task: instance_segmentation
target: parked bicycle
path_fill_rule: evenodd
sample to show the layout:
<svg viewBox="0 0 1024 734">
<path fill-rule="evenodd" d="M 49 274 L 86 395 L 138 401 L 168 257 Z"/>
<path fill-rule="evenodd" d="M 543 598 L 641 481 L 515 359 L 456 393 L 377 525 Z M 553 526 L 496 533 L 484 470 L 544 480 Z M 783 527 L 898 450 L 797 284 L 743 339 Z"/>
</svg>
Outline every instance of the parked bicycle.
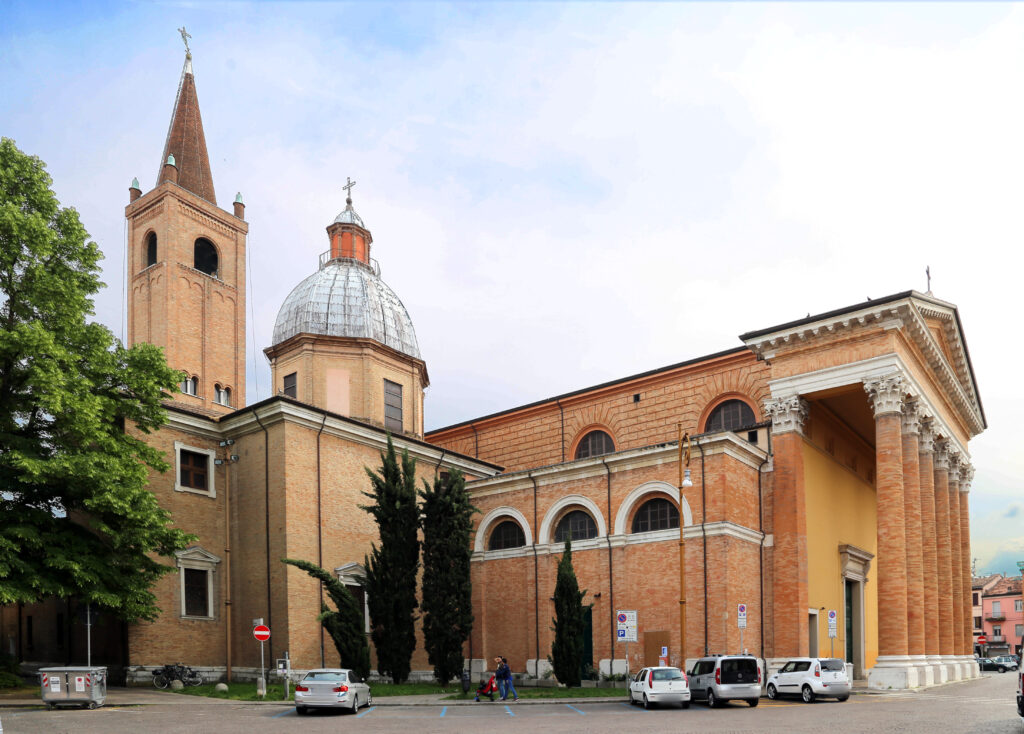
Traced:
<svg viewBox="0 0 1024 734">
<path fill-rule="evenodd" d="M 159 689 L 166 689 L 173 680 L 180 680 L 184 686 L 197 686 L 203 683 L 201 674 L 187 666 L 177 663 L 170 665 L 165 665 L 157 669 L 152 672 L 154 685 Z"/>
</svg>

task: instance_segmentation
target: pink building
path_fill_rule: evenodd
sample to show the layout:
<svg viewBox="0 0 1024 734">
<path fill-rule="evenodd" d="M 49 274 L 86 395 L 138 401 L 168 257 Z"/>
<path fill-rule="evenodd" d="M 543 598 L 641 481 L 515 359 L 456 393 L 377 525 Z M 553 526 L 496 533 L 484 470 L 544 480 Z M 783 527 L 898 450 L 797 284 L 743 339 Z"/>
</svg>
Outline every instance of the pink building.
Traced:
<svg viewBox="0 0 1024 734">
<path fill-rule="evenodd" d="M 996 584 L 982 596 L 982 611 L 984 631 L 988 639 L 984 652 L 987 657 L 994 657 L 1013 653 L 1020 654 L 1024 629 L 1024 599 L 1022 599 L 1022 582 L 1020 576 L 1005 578 Z"/>
</svg>

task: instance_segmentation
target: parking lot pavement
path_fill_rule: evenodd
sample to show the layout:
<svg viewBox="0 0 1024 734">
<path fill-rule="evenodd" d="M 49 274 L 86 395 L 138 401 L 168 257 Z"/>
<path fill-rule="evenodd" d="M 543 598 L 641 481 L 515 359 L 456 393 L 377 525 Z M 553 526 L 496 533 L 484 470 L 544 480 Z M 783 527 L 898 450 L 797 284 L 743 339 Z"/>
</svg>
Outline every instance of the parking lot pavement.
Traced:
<svg viewBox="0 0 1024 734">
<path fill-rule="evenodd" d="M 954 684 L 918 692 L 896 692 L 872 695 L 855 695 L 845 702 L 821 701 L 808 705 L 796 700 L 762 701 L 755 709 L 738 702 L 714 711 L 696 702 L 686 711 L 676 707 L 646 711 L 622 700 L 601 702 L 481 703 L 468 706 L 442 702 L 423 706 L 374 705 L 354 715 L 331 711 L 315 712 L 300 718 L 292 707 L 231 702 L 218 706 L 165 704 L 138 706 L 107 706 L 94 711 L 78 710 L 48 711 L 37 709 L 0 710 L 3 734 L 26 734 L 40 732 L 108 732 L 115 734 L 143 731 L 178 732 L 214 732 L 218 734 L 259 734 L 263 732 L 336 732 L 340 729 L 368 733 L 413 731 L 417 734 L 446 734 L 487 732 L 566 733 L 624 734 L 668 730 L 675 732 L 821 732 L 826 729 L 847 734 L 890 732 L 1020 734 L 1024 729 L 1014 707 L 1014 677 L 993 675 L 980 680 Z"/>
</svg>

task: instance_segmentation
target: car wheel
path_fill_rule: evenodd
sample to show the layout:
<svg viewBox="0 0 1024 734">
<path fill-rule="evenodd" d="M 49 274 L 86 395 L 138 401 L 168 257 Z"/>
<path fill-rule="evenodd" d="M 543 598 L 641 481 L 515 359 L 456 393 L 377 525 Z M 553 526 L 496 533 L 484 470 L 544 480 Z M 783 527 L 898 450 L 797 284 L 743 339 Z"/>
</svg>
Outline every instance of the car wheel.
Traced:
<svg viewBox="0 0 1024 734">
<path fill-rule="evenodd" d="M 644 694 L 643 699 L 643 706 L 645 710 L 650 710 L 652 707 L 652 705 L 648 698 L 646 694 Z"/>
<path fill-rule="evenodd" d="M 848 695 L 844 695 L 837 698 L 838 702 L 845 702 L 849 697 Z"/>
<path fill-rule="evenodd" d="M 719 702 L 711 689 L 708 689 L 707 694 L 707 703 L 709 708 L 715 708 L 719 706 Z"/>
<path fill-rule="evenodd" d="M 748 699 L 747 702 L 749 706 L 749 707 L 754 708 L 752 707 L 757 707 L 759 703 L 759 698 L 755 699 Z"/>
<path fill-rule="evenodd" d="M 355 695 L 352 706 L 351 711 L 354 714 L 358 712 L 359 706 L 359 699 L 358 695 Z"/>
<path fill-rule="evenodd" d="M 815 699 L 815 695 L 813 691 L 809 685 L 804 685 L 801 692 L 802 700 L 806 703 L 812 703 Z"/>
<path fill-rule="evenodd" d="M 777 688 L 772 684 L 767 685 L 767 694 L 768 698 L 772 700 L 776 700 L 778 695 Z"/>
<path fill-rule="evenodd" d="M 997 668 L 997 672 L 998 672 L 1001 674 L 1006 672 L 1006 668 L 1002 666 L 1001 666 Z"/>
<path fill-rule="evenodd" d="M 301 716 L 301 715 L 305 715 L 308 713 L 308 709 L 306 707 L 302 706 L 296 706 L 296 713 Z"/>
<path fill-rule="evenodd" d="M 681 708 L 684 709 L 688 709 L 690 706 L 690 701 L 684 701 L 682 702 L 681 703 Z"/>
</svg>

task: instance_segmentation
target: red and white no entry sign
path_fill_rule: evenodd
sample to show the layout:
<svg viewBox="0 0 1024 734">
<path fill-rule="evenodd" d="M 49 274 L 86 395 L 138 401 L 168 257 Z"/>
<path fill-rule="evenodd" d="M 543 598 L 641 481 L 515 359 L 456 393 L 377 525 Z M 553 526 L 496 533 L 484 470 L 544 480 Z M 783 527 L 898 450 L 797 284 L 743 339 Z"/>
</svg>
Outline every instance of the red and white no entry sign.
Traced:
<svg viewBox="0 0 1024 734">
<path fill-rule="evenodd" d="M 253 635 L 255 639 L 262 642 L 268 640 L 270 637 L 270 629 L 265 625 L 259 625 L 253 628 Z"/>
<path fill-rule="evenodd" d="M 987 637 L 984 635 L 979 635 L 977 638 L 977 643 L 979 644 L 983 644 L 987 643 Z"/>
</svg>

